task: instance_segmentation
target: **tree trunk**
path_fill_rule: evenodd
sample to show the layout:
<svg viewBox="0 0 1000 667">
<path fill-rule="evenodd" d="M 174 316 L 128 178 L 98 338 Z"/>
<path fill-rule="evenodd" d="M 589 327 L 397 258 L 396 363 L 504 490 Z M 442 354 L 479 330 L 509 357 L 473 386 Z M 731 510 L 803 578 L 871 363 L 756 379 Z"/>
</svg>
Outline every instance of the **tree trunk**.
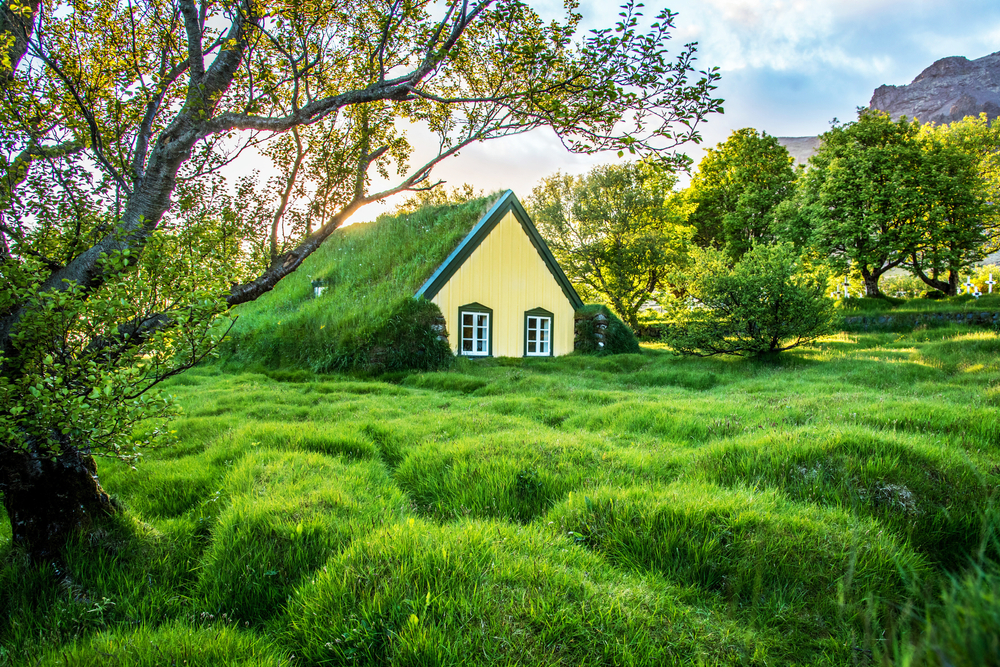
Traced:
<svg viewBox="0 0 1000 667">
<path fill-rule="evenodd" d="M 63 548 L 71 536 L 88 529 L 97 518 L 118 512 L 118 506 L 103 489 L 99 482 L 93 457 L 74 448 L 68 448 L 54 459 L 40 457 L 36 454 L 8 450 L 0 454 L 0 491 L 11 526 L 14 545 L 21 545 L 35 563 L 58 559 Z"/>
<path fill-rule="evenodd" d="M 927 276 L 920 267 L 917 259 L 914 255 L 911 265 L 918 278 L 930 287 L 939 290 L 949 296 L 956 296 L 958 292 L 959 276 L 956 271 L 949 270 L 948 281 L 938 279 L 936 273 L 932 276 Z"/>
<path fill-rule="evenodd" d="M 884 296 L 880 290 L 878 284 L 881 273 L 874 273 L 865 268 L 864 267 L 861 271 L 866 291 L 866 296 L 873 298 L 881 298 Z"/>
</svg>

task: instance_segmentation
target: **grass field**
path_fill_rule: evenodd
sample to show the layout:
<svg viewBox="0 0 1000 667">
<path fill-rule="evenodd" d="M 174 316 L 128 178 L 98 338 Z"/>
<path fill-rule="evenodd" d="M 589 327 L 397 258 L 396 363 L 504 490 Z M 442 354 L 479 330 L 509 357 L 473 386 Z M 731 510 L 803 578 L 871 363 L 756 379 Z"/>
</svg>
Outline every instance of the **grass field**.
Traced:
<svg viewBox="0 0 1000 667">
<path fill-rule="evenodd" d="M 725 359 L 682 359 L 647 345 L 641 354 L 596 358 L 461 360 L 449 371 L 395 376 L 393 383 L 297 371 L 263 373 L 209 366 L 182 375 L 169 386 L 184 408 L 172 447 L 151 451 L 135 469 L 110 461 L 101 462 L 101 480 L 130 511 L 69 553 L 70 579 L 25 568 L 0 532 L 0 665 L 509 665 L 730 665 L 997 664 L 1000 594 L 993 512 L 1000 475 L 1000 344 L 996 332 L 952 326 L 909 333 L 839 335 L 770 363 Z"/>
</svg>

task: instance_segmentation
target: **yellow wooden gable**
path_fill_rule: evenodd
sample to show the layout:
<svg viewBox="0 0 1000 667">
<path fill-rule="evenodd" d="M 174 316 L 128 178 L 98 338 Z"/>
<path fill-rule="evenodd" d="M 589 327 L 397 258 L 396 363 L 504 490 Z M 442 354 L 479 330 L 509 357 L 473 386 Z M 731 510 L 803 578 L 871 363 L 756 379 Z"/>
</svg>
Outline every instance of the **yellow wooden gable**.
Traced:
<svg viewBox="0 0 1000 667">
<path fill-rule="evenodd" d="M 438 305 L 445 318 L 450 344 L 454 353 L 470 356 L 560 356 L 574 351 L 574 311 L 583 304 L 513 192 L 508 190 L 416 294 L 416 298 L 425 298 Z"/>
</svg>

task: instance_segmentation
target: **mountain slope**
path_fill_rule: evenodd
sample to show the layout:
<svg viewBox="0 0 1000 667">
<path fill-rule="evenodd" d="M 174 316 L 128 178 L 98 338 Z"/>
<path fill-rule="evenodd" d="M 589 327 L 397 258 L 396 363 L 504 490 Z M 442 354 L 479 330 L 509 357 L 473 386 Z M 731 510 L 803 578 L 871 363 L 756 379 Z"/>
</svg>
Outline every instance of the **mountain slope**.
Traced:
<svg viewBox="0 0 1000 667">
<path fill-rule="evenodd" d="M 966 116 L 986 113 L 991 120 L 1000 114 L 1000 51 L 974 60 L 959 55 L 940 59 L 928 67 L 909 84 L 900 86 L 884 85 L 875 90 L 870 102 L 870 108 L 885 111 L 895 118 L 904 115 L 910 118 L 918 118 L 921 122 L 948 123 L 960 120 Z"/>
</svg>

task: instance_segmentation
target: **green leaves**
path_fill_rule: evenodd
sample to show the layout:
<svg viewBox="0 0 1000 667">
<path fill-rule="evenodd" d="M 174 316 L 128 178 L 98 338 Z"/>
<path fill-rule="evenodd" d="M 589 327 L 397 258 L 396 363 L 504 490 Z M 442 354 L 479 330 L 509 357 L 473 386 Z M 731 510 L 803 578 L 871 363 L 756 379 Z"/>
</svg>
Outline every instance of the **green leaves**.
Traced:
<svg viewBox="0 0 1000 667">
<path fill-rule="evenodd" d="M 918 123 L 904 118 L 894 121 L 882 112 L 863 110 L 856 122 L 835 127 L 822 136 L 823 142 L 803 180 L 798 199 L 800 215 L 798 238 L 804 238 L 818 254 L 831 257 L 831 265 L 841 272 L 860 272 L 871 290 L 883 273 L 897 266 L 907 266 L 935 288 L 950 291 L 948 281 L 935 280 L 925 274 L 955 273 L 983 257 L 990 223 L 982 177 L 976 173 L 976 159 L 957 141 L 946 140 L 946 130 L 922 129 Z"/>
<path fill-rule="evenodd" d="M 200 238 L 196 227 L 180 233 L 155 235 L 148 246 L 155 251 L 138 257 L 125 251 L 105 255 L 99 263 L 107 278 L 99 289 L 89 291 L 68 280 L 61 290 L 39 291 L 44 271 L 28 262 L 7 264 L 15 271 L 6 274 L 20 279 L 0 282 L 0 299 L 28 304 L 11 337 L 11 351 L 0 378 L 0 438 L 6 450 L 29 450 L 49 458 L 69 448 L 87 448 L 96 454 L 129 459 L 138 455 L 132 440 L 132 426 L 145 419 L 162 418 L 175 413 L 170 401 L 156 395 L 154 387 L 161 380 L 189 366 L 213 351 L 224 331 L 217 326 L 217 318 L 225 309 L 225 286 L 210 273 L 213 239 Z"/>
<path fill-rule="evenodd" d="M 672 173 L 646 163 L 598 166 L 582 177 L 559 174 L 546 178 L 533 190 L 528 206 L 539 229 L 569 278 L 584 299 L 606 302 L 634 329 L 637 325 L 636 313 L 643 303 L 667 286 L 665 280 L 668 266 L 683 264 L 691 230 L 685 224 L 687 210 L 685 200 L 672 192 L 676 179 Z"/>
<path fill-rule="evenodd" d="M 732 261 L 738 260 L 755 242 L 774 240 L 774 218 L 778 205 L 793 194 L 796 178 L 788 151 L 774 138 L 751 128 L 734 131 L 729 138 L 714 149 L 708 149 L 691 183 L 690 196 L 695 207 L 689 222 L 696 228 L 695 244 L 724 249 Z"/>
<path fill-rule="evenodd" d="M 756 357 L 775 353 L 802 345 L 830 332 L 834 302 L 826 296 L 827 274 L 808 266 L 789 243 L 771 245 L 754 245 L 731 270 L 722 251 L 696 250 L 685 288 L 689 299 L 675 301 L 670 313 L 671 322 L 664 332 L 664 338 L 677 352 L 697 356 L 711 356 L 719 354 Z"/>
</svg>

